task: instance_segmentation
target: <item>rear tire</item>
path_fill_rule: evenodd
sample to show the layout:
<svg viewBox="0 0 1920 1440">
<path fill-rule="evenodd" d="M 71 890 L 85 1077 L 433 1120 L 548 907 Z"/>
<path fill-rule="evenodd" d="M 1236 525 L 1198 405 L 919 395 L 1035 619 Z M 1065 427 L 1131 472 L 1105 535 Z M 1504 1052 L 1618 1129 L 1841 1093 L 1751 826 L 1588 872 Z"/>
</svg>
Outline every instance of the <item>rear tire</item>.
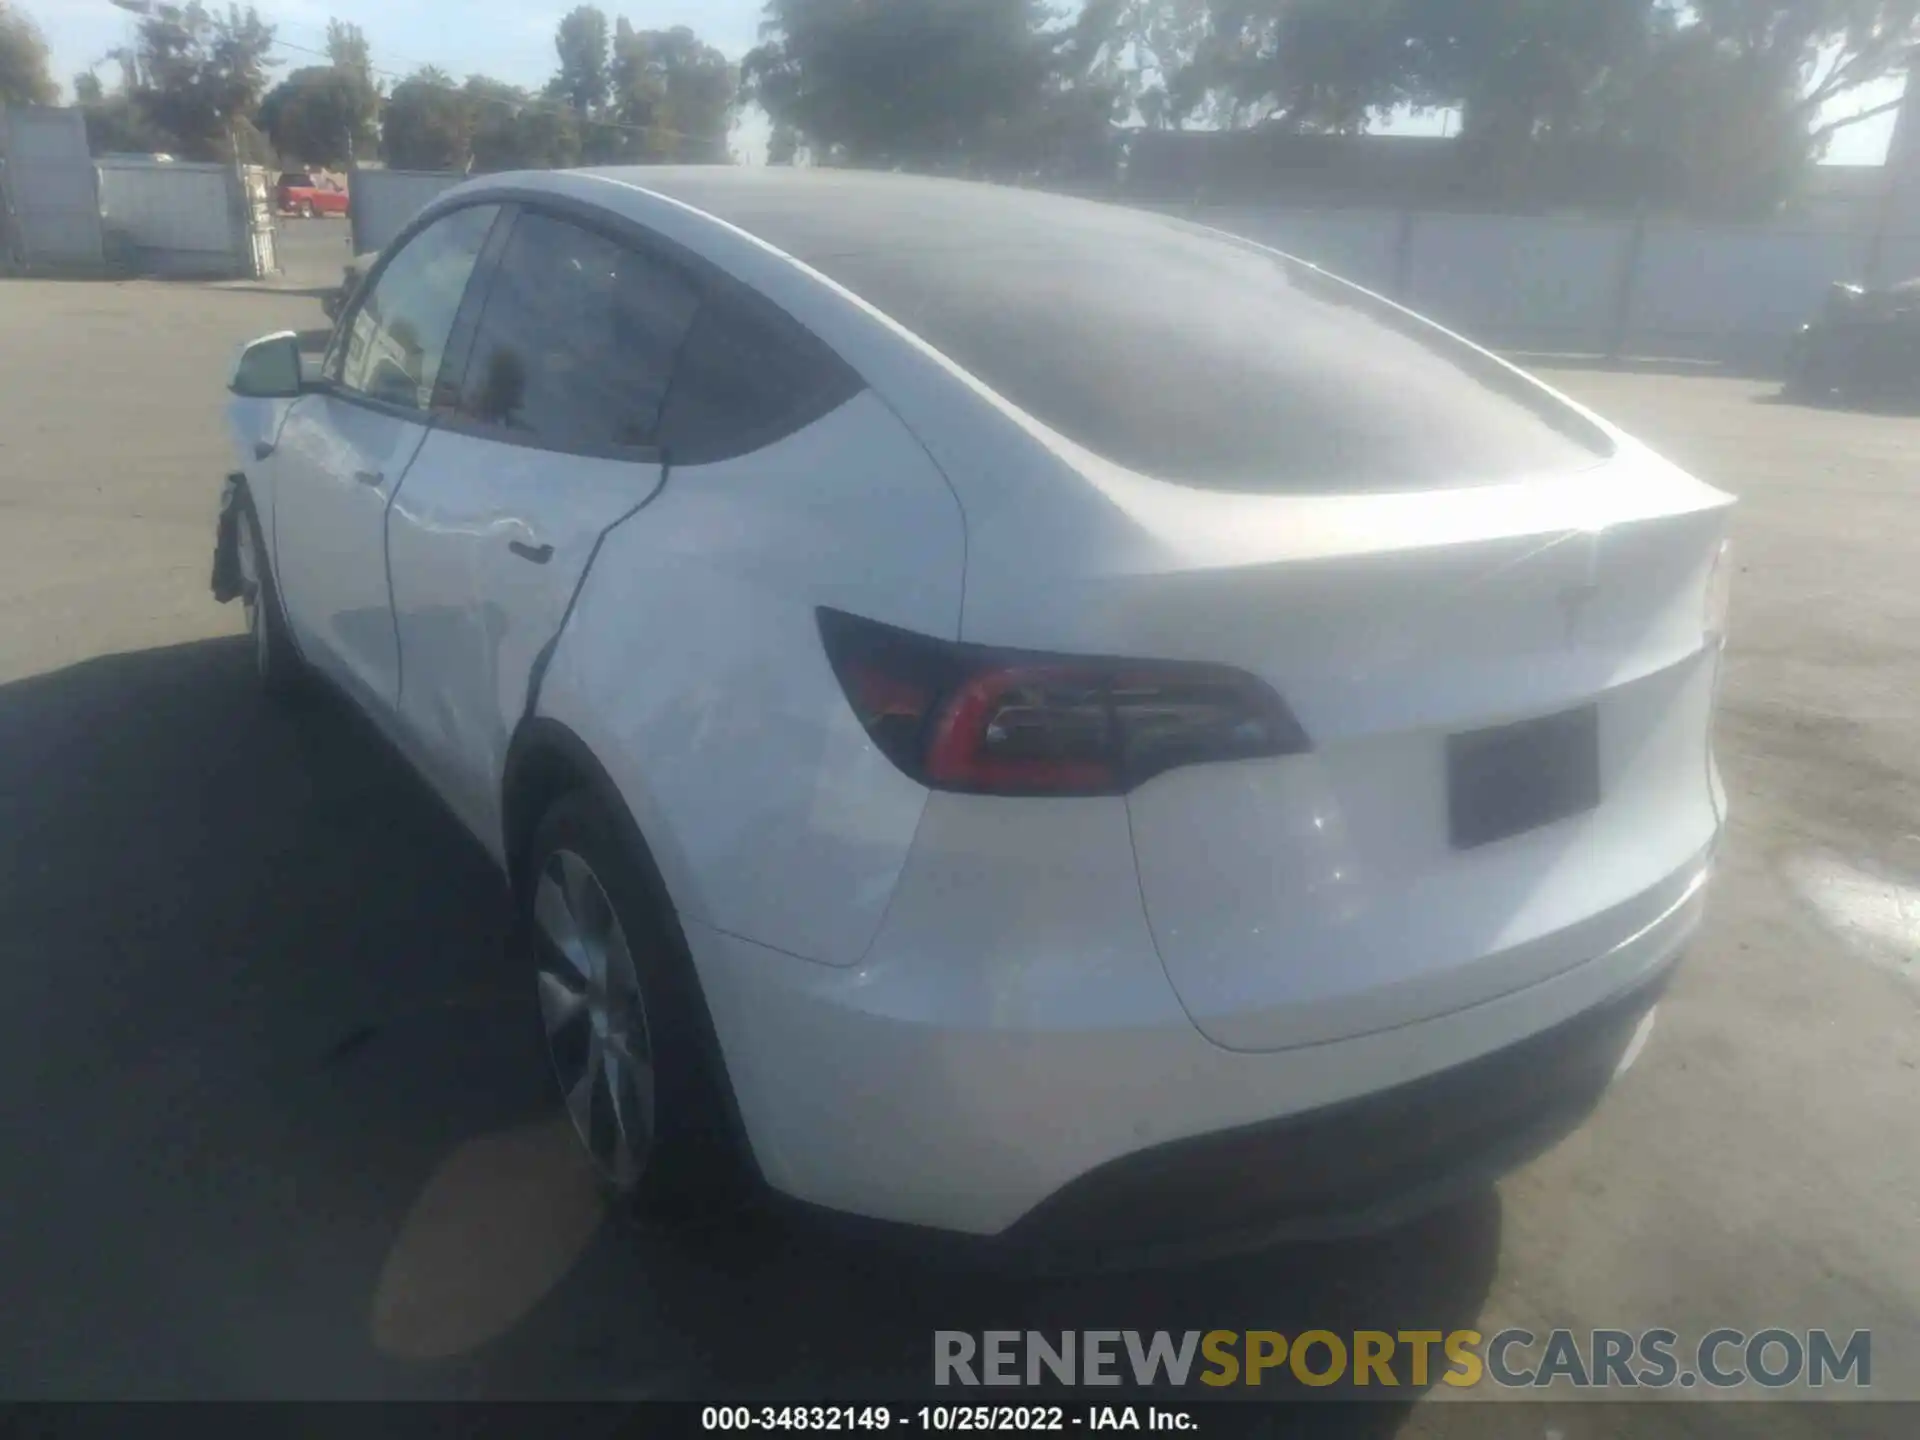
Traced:
<svg viewBox="0 0 1920 1440">
<path fill-rule="evenodd" d="M 529 961 L 542 1035 L 567 1116 L 606 1189 L 624 1206 L 645 1217 L 678 1220 L 734 1207 L 746 1194 L 744 1170 L 732 1138 L 723 1069 L 707 1045 L 704 1005 L 679 926 L 656 902 L 620 826 L 591 793 L 581 789 L 559 799 L 539 822 L 516 881 L 516 947 Z"/>
</svg>

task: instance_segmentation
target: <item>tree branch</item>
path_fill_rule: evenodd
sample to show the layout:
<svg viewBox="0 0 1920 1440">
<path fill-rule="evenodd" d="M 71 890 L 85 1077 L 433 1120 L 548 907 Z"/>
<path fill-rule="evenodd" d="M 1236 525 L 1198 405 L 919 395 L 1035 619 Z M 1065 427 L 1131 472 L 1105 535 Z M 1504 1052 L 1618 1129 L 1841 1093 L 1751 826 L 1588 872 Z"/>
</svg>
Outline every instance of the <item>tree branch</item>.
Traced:
<svg viewBox="0 0 1920 1440">
<path fill-rule="evenodd" d="M 1824 77 L 1806 93 L 1815 105 L 1822 103 L 1831 92 L 1831 88 L 1836 77 L 1850 59 L 1843 47 L 1836 54 Z"/>
<path fill-rule="evenodd" d="M 1880 115 L 1897 109 L 1905 103 L 1904 96 L 1883 103 L 1853 115 L 1847 116 L 1818 127 L 1812 131 L 1812 138 L 1817 139 L 1824 138 L 1844 128 L 1876 117 Z"/>
<path fill-rule="evenodd" d="M 1908 47 L 1896 41 L 1891 33 L 1881 32 L 1850 55 L 1843 51 L 1820 84 L 1809 91 L 1800 103 L 1803 108 L 1817 108 L 1844 91 L 1880 78 L 1894 70 Z"/>
</svg>

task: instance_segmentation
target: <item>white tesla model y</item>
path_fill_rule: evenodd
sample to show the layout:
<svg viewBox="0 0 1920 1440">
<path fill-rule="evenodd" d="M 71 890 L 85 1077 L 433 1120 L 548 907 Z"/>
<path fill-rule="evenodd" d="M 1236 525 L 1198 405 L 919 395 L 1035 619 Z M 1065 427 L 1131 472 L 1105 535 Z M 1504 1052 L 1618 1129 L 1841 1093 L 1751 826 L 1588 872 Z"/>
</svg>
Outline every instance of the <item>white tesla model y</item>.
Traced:
<svg viewBox="0 0 1920 1440">
<path fill-rule="evenodd" d="M 232 383 L 238 461 L 223 508 L 215 592 L 244 599 L 262 678 L 276 689 L 317 676 L 363 709 L 501 864 L 517 895 L 530 979 L 568 1111 L 608 1182 L 643 1207 L 678 1205 L 729 1164 L 812 1207 L 997 1240 L 1012 1252 L 1143 1255 L 1163 1243 L 1323 1234 L 1387 1223 L 1500 1172 L 1574 1127 L 1647 1037 L 1657 992 L 1696 927 L 1725 808 L 1709 741 L 1725 608 L 1727 495 L 1694 480 L 1586 410 L 1434 324 L 1282 253 L 1165 216 L 1023 191 L 897 176 L 709 168 L 501 175 L 460 185 L 422 212 L 359 285 L 315 374 L 285 334 L 249 346 Z"/>
</svg>

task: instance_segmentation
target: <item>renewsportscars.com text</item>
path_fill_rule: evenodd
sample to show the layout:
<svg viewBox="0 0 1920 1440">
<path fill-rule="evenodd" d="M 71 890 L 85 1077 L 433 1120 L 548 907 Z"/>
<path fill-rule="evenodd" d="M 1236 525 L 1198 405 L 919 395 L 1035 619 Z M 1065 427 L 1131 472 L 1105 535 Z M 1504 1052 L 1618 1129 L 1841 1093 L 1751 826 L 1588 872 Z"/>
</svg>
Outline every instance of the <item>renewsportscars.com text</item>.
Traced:
<svg viewBox="0 0 1920 1440">
<path fill-rule="evenodd" d="M 1152 1386 L 1257 1387 L 1264 1384 L 1369 1387 L 1482 1386 L 1575 1389 L 1853 1387 L 1871 1386 L 1871 1334 L 1721 1328 L 1689 1341 L 1668 1329 L 1531 1332 L 1512 1328 L 1486 1336 L 1476 1331 L 1232 1331 L 934 1332 L 934 1379 L 942 1386 Z"/>
</svg>

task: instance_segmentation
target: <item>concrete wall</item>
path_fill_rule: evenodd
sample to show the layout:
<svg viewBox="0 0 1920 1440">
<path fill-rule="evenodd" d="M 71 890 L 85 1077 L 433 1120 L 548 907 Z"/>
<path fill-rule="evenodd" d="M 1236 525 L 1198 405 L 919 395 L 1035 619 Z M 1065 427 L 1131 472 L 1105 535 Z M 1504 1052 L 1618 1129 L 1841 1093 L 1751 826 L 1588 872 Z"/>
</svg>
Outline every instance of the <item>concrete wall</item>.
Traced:
<svg viewBox="0 0 1920 1440">
<path fill-rule="evenodd" d="M 1826 288 L 1836 280 L 1859 281 L 1867 265 L 1868 237 L 1846 233 L 1729 227 L 1649 225 L 1634 273 L 1627 331 L 1629 346 L 1644 353 L 1721 358 L 1745 356 L 1773 363 L 1787 336 L 1819 309 Z"/>
<path fill-rule="evenodd" d="M 173 277 L 230 278 L 252 274 L 253 264 L 236 173 L 230 165 L 152 161 L 107 157 L 98 162 L 101 213 L 114 259 L 143 274 Z"/>
<path fill-rule="evenodd" d="M 73 109 L 0 106 L 0 247 L 28 266 L 96 268 L 104 262 L 97 187 L 82 113 Z"/>
<path fill-rule="evenodd" d="M 468 177 L 455 172 L 419 172 L 376 169 L 356 169 L 349 180 L 353 250 L 356 255 L 380 250 L 433 198 Z"/>
<path fill-rule="evenodd" d="M 1240 208 L 1190 212 L 1190 218 L 1293 254 L 1378 292 L 1393 294 L 1400 284 L 1398 255 L 1403 219 L 1397 212 L 1361 210 L 1319 211 Z"/>
<path fill-rule="evenodd" d="M 1546 350 L 1577 349 L 1604 343 L 1613 325 L 1623 257 L 1624 229 L 1616 225 L 1526 217 L 1437 214 L 1418 216 L 1409 239 L 1407 285 L 1403 303 L 1465 334 L 1503 337 L 1503 343 Z"/>
<path fill-rule="evenodd" d="M 1873 235 L 1863 224 L 1818 226 L 1805 222 L 1742 226 L 1431 212 L 1155 205 L 1151 207 L 1282 249 L 1373 289 L 1491 346 L 1514 350 L 1732 361 L 1764 368 L 1778 362 L 1793 331 L 1816 313 L 1831 282 L 1865 280 L 1876 262 Z M 457 173 L 358 171 L 352 181 L 356 254 L 381 248 L 432 198 L 465 178 Z M 1897 226 L 1878 246 L 1879 268 L 1889 281 L 1920 275 L 1919 222 Z"/>
<path fill-rule="evenodd" d="M 1262 211 L 1185 209 L 1178 214 L 1281 248 L 1388 296 L 1488 345 L 1510 349 L 1730 361 L 1764 367 L 1777 363 L 1793 330 L 1816 313 L 1831 282 L 1865 280 L 1876 256 L 1873 235 L 1862 228 L 1812 228 L 1805 225 L 1728 226 L 1432 213 Z M 1920 276 L 1920 226 L 1882 238 L 1878 265 L 1888 281 Z"/>
</svg>

